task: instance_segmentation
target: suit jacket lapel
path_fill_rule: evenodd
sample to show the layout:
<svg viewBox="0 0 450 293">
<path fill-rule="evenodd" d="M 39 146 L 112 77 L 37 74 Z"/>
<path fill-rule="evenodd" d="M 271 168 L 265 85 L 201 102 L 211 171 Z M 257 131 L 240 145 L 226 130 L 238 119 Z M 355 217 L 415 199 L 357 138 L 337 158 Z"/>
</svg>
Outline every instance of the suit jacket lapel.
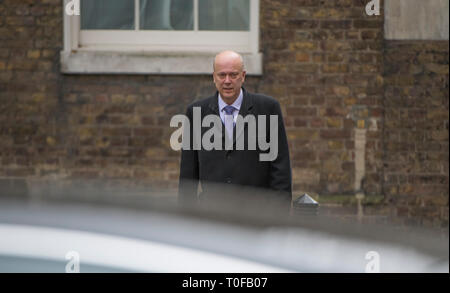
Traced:
<svg viewBox="0 0 450 293">
<path fill-rule="evenodd" d="M 219 118 L 220 120 L 220 116 L 218 102 L 218 92 L 216 92 L 216 93 L 211 99 L 208 106 L 210 113 L 205 114 L 205 116 L 209 114 L 217 115 Z M 214 126 L 218 132 L 222 133 L 222 140 L 224 140 L 223 131 L 224 127 L 222 124 L 222 129 L 219 128 L 219 124 L 218 126 L 215 122 Z"/>
<path fill-rule="evenodd" d="M 245 118 L 247 115 L 252 113 L 253 103 L 252 96 L 243 88 L 242 87 L 243 93 L 243 99 L 242 104 L 240 110 L 238 114 Z M 247 124 L 245 124 L 234 137 L 233 145 L 235 146 L 236 142 L 236 140 L 246 131 L 243 131 L 247 128 Z M 238 131 L 236 126 L 235 128 L 237 132 Z"/>
</svg>

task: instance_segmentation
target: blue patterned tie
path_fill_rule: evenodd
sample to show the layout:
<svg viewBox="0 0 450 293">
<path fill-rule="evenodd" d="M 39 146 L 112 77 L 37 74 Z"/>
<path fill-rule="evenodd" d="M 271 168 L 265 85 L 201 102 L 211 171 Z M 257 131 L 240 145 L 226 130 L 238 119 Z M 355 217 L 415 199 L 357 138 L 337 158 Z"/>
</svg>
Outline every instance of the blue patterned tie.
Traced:
<svg viewBox="0 0 450 293">
<path fill-rule="evenodd" d="M 230 105 L 227 106 L 222 109 L 225 111 L 225 115 L 224 119 L 225 123 L 225 127 L 228 133 L 229 137 L 231 137 L 232 139 L 233 133 L 233 129 L 235 125 L 233 114 L 233 113 L 235 110 L 236 109 L 232 106 L 228 106 Z"/>
</svg>

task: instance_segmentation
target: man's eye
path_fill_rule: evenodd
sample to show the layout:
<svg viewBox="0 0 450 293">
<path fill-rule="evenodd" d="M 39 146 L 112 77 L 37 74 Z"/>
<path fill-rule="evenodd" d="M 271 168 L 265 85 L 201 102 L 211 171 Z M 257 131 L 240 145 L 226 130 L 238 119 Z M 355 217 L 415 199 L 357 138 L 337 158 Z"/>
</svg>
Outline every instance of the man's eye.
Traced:
<svg viewBox="0 0 450 293">
<path fill-rule="evenodd" d="M 225 73 L 219 73 L 218 76 L 220 79 L 225 79 L 228 74 L 230 78 L 232 79 L 236 79 L 239 75 L 239 73 L 231 73 L 227 74 Z"/>
</svg>

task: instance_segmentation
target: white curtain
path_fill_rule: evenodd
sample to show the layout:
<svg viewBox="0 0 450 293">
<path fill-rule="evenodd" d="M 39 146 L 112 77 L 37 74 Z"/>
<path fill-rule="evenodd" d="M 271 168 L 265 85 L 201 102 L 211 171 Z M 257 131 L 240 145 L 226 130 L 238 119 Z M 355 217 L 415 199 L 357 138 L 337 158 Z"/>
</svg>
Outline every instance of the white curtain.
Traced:
<svg viewBox="0 0 450 293">
<path fill-rule="evenodd" d="M 140 29 L 151 30 L 193 30 L 193 0 L 140 0 Z"/>
<path fill-rule="evenodd" d="M 97 29 L 106 30 L 110 29 L 121 30 L 134 30 L 134 0 L 81 0 L 81 29 Z"/>
<path fill-rule="evenodd" d="M 140 29 L 147 30 L 193 30 L 193 0 L 140 0 Z M 134 30 L 134 0 L 81 0 L 81 28 L 85 30 L 94 29 L 109 30 L 107 29 L 122 30 Z M 199 30 L 249 30 L 249 0 L 199 0 Z"/>
<path fill-rule="evenodd" d="M 249 29 L 250 5 L 249 0 L 199 0 L 199 30 L 221 30 L 248 31 Z"/>
</svg>

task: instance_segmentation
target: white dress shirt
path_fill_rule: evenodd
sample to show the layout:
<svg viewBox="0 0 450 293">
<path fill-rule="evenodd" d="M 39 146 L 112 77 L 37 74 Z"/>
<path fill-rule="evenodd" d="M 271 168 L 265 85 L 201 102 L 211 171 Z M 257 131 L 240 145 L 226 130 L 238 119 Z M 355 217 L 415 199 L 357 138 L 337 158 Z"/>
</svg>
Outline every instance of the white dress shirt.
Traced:
<svg viewBox="0 0 450 293">
<path fill-rule="evenodd" d="M 242 88 L 238 97 L 231 106 L 232 106 L 236 109 L 233 113 L 233 118 L 235 123 L 236 123 L 238 114 L 239 114 L 240 108 L 242 104 L 243 98 L 243 93 Z M 219 92 L 218 97 L 218 101 L 220 117 L 223 123 L 225 123 L 225 113 L 224 108 L 229 105 L 225 102 L 223 100 Z"/>
</svg>

